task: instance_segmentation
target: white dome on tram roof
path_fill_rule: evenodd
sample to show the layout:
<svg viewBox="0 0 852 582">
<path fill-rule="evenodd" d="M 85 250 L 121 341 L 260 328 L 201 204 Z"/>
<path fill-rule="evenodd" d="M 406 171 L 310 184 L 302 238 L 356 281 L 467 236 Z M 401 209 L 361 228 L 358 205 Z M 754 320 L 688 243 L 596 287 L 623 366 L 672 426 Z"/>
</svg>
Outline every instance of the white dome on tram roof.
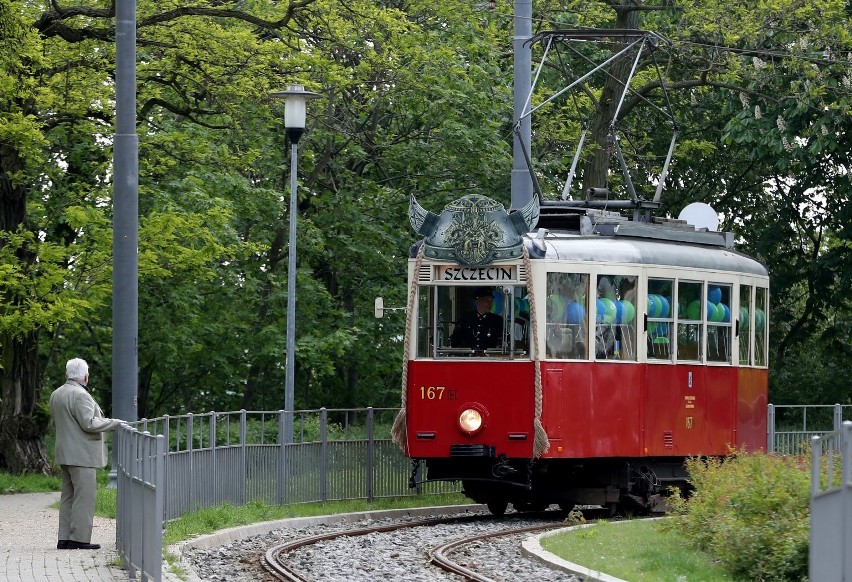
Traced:
<svg viewBox="0 0 852 582">
<path fill-rule="evenodd" d="M 709 231 L 713 232 L 718 231 L 719 223 L 718 213 L 708 204 L 701 202 L 694 202 L 683 208 L 678 217 L 679 220 L 683 220 L 697 229 L 705 228 Z"/>
</svg>

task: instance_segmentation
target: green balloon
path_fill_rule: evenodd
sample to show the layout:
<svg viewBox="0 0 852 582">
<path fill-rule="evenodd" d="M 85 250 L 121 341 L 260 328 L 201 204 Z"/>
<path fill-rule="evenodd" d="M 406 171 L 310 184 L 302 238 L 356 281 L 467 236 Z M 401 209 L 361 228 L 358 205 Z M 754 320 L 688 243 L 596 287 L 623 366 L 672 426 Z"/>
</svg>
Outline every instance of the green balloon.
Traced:
<svg viewBox="0 0 852 582">
<path fill-rule="evenodd" d="M 604 305 L 603 322 L 606 324 L 610 324 L 614 323 L 616 317 L 617 309 L 614 301 L 608 298 L 604 298 L 600 300 Z"/>
<path fill-rule="evenodd" d="M 631 323 L 635 316 L 635 308 L 633 304 L 628 300 L 623 300 L 621 301 L 623 308 L 622 323 L 627 324 Z"/>
<path fill-rule="evenodd" d="M 707 321 L 718 321 L 714 318 L 716 318 L 717 306 L 711 302 L 707 300 Z"/>
<path fill-rule="evenodd" d="M 748 307 L 740 307 L 740 315 L 739 319 L 740 321 L 740 326 L 742 330 L 748 329 L 750 321 Z"/>
<path fill-rule="evenodd" d="M 686 311 L 686 319 L 691 320 L 701 320 L 701 303 L 699 300 L 695 300 L 689 304 Z"/>
<path fill-rule="evenodd" d="M 709 305 L 712 305 L 714 309 L 714 313 L 712 315 L 708 320 L 715 322 L 722 322 L 724 319 L 724 309 L 723 304 L 719 303 L 717 304 L 709 303 Z"/>
</svg>

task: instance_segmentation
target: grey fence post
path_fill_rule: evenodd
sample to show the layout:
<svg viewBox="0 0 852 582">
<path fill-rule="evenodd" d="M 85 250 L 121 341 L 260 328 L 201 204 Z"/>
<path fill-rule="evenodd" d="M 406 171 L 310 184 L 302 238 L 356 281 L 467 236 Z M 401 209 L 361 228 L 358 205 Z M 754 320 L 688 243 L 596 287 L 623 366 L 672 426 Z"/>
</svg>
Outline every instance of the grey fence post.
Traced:
<svg viewBox="0 0 852 582">
<path fill-rule="evenodd" d="M 842 406 L 839 404 L 835 404 L 833 414 L 833 431 L 839 431 L 842 429 L 843 423 Z"/>
<path fill-rule="evenodd" d="M 165 489 L 165 479 L 164 472 L 166 464 L 167 448 L 167 442 L 163 435 L 157 435 L 156 441 L 155 479 L 154 481 L 155 493 L 154 507 L 153 516 L 164 516 L 166 494 Z M 153 568 L 154 573 L 160 577 L 162 570 L 162 558 L 164 519 L 160 518 L 159 522 L 154 529 L 151 550 L 155 560 L 155 564 Z"/>
<path fill-rule="evenodd" d="M 246 431 L 246 410 L 241 408 L 240 415 L 239 435 L 240 441 L 240 461 L 241 473 L 239 503 L 246 504 L 247 466 Z"/>
<path fill-rule="evenodd" d="M 767 419 L 767 452 L 771 453 L 775 451 L 775 408 L 773 404 L 768 404 Z"/>
<path fill-rule="evenodd" d="M 195 481 L 194 458 L 193 454 L 194 448 L 193 444 L 194 422 L 194 415 L 190 412 L 187 416 L 186 439 L 188 459 L 189 459 L 188 464 L 189 469 L 188 473 L 189 489 L 189 499 L 188 510 L 191 511 L 195 509 Z"/>
<path fill-rule="evenodd" d="M 327 409 L 324 407 L 320 409 L 320 438 L 321 442 L 320 463 L 320 501 L 327 501 L 328 456 L 327 427 Z"/>
<path fill-rule="evenodd" d="M 166 453 L 164 461 L 163 478 L 164 487 L 168 487 L 169 481 L 169 457 L 168 452 L 170 449 L 170 417 L 167 415 L 163 417 L 163 421 L 161 434 L 163 435 L 166 449 Z M 170 515 L 169 500 L 173 499 L 174 496 L 172 491 L 167 492 L 163 490 L 164 502 L 163 517 L 164 521 L 169 519 Z"/>
<path fill-rule="evenodd" d="M 215 505 L 218 501 L 218 481 L 216 445 L 217 419 L 217 413 L 214 411 L 210 411 L 209 432 L 209 438 L 210 458 L 209 465 L 210 469 L 209 484 L 209 494 L 207 506 Z"/>
<path fill-rule="evenodd" d="M 811 469 L 811 496 L 812 498 L 820 492 L 821 488 L 820 474 L 821 470 L 822 454 L 821 437 L 815 435 L 811 437 Z"/>
<path fill-rule="evenodd" d="M 367 410 L 366 429 L 367 446 L 366 473 L 366 497 L 368 501 L 373 501 L 373 484 L 374 462 L 375 451 L 374 434 L 374 409 L 369 406 Z"/>
<path fill-rule="evenodd" d="M 286 469 L 287 455 L 285 431 L 285 415 L 283 410 L 278 410 L 278 445 L 279 449 L 277 475 L 277 502 L 280 506 L 285 500 L 285 480 L 288 473 Z"/>
</svg>

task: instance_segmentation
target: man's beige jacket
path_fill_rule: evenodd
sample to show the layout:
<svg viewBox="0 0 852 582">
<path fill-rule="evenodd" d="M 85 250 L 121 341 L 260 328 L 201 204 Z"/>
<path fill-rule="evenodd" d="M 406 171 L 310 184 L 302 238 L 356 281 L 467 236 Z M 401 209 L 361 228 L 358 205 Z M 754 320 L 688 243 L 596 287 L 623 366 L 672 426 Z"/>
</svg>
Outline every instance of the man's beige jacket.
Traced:
<svg viewBox="0 0 852 582">
<path fill-rule="evenodd" d="M 50 410 L 56 429 L 55 462 L 61 465 L 102 468 L 107 464 L 107 450 L 103 433 L 116 428 L 121 424 L 121 420 L 104 418 L 101 408 L 81 384 L 73 380 L 68 380 L 65 384 L 54 391 L 50 398 Z"/>
</svg>

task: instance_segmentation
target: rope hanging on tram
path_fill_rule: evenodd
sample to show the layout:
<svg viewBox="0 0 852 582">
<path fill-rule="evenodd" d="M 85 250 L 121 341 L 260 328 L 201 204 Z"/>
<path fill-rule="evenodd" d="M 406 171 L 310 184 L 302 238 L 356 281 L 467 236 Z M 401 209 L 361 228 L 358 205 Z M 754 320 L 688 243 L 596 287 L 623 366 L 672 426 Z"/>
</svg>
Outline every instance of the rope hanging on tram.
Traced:
<svg viewBox="0 0 852 582">
<path fill-rule="evenodd" d="M 406 450 L 406 419 L 408 363 L 411 337 L 412 317 L 417 287 L 417 283 L 424 254 L 425 244 L 421 244 L 417 254 L 414 269 L 414 274 L 412 278 L 408 296 L 404 337 L 402 379 L 401 402 L 401 408 L 394 421 L 391 431 L 392 440 L 404 451 Z"/>
<path fill-rule="evenodd" d="M 523 251 L 523 262 L 526 273 L 527 283 L 527 292 L 530 299 L 530 310 L 531 346 L 535 355 L 533 362 L 534 366 L 535 388 L 534 431 L 533 452 L 533 457 L 539 457 L 549 449 L 549 440 L 541 421 L 543 402 L 540 357 L 537 338 L 537 312 L 535 296 L 533 289 L 533 279 L 528 249 L 524 244 Z"/>
</svg>

